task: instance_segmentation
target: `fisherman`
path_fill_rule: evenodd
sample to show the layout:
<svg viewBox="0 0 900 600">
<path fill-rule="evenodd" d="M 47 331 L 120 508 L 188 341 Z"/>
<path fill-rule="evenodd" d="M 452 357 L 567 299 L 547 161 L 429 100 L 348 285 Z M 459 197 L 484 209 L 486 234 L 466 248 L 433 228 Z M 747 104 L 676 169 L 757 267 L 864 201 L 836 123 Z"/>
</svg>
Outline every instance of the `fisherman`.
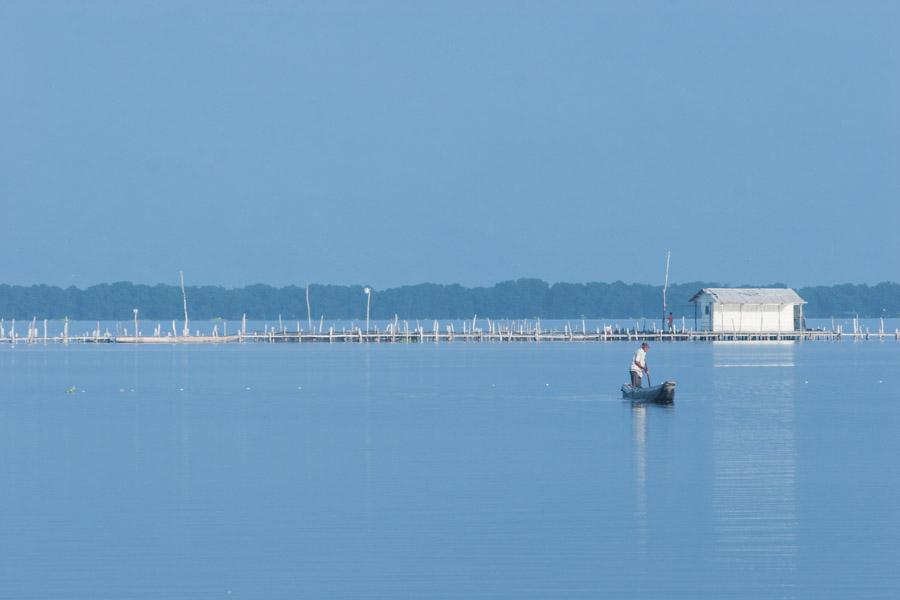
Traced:
<svg viewBox="0 0 900 600">
<path fill-rule="evenodd" d="M 649 376 L 649 370 L 646 365 L 646 354 L 649 349 L 649 344 L 644 342 L 638 350 L 634 354 L 632 363 L 629 370 L 630 374 L 632 387 L 641 389 L 643 373 L 647 373 Z"/>
</svg>

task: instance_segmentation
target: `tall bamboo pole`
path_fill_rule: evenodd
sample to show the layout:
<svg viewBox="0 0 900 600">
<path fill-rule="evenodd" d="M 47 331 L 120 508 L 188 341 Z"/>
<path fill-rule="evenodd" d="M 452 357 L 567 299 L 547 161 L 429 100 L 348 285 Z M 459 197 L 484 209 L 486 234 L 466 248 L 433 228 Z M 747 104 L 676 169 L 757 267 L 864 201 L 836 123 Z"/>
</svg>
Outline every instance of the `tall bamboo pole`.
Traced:
<svg viewBox="0 0 900 600">
<path fill-rule="evenodd" d="M 190 336 L 189 326 L 188 311 L 186 297 L 186 293 L 184 283 L 183 271 L 179 271 L 181 288 L 182 293 L 183 297 L 184 319 L 184 325 L 183 329 L 182 334 L 186 337 Z"/>
<path fill-rule="evenodd" d="M 311 309 L 309 290 L 309 284 L 307 281 L 305 292 L 307 310 L 308 318 L 308 327 L 312 332 Z"/>
<path fill-rule="evenodd" d="M 665 328 L 667 313 L 667 307 L 666 294 L 668 282 L 669 274 L 669 268 L 671 253 L 671 251 L 667 251 L 666 262 L 665 275 L 664 284 L 662 292 L 663 307 L 662 320 L 662 329 L 666 329 Z"/>
</svg>

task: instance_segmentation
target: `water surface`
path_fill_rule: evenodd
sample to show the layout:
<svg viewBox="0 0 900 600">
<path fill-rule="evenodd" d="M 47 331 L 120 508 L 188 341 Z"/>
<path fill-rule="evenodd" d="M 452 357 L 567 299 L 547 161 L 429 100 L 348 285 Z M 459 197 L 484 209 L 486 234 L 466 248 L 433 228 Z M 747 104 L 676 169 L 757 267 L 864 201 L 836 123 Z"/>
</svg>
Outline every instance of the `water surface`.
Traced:
<svg viewBox="0 0 900 600">
<path fill-rule="evenodd" d="M 674 407 L 634 406 L 618 397 L 633 347 L 618 343 L 500 344 L 346 344 L 129 347 L 78 345 L 0 346 L 0 598 L 698 598 L 895 598 L 900 596 L 900 466 L 899 343 L 655 343 L 648 356 L 653 378 L 679 380 Z"/>
</svg>

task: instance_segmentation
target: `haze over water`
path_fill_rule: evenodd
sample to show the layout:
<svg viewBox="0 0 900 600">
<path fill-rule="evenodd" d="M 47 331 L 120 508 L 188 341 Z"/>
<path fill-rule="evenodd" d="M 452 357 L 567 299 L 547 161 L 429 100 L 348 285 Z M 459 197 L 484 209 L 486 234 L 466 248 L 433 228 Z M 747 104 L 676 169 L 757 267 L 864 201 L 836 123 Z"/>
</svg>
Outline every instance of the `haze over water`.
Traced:
<svg viewBox="0 0 900 600">
<path fill-rule="evenodd" d="M 900 343 L 721 344 L 653 344 L 649 358 L 654 381 L 679 380 L 675 406 L 633 406 L 618 397 L 632 348 L 627 344 L 259 345 L 137 347 L 74 345 L 0 347 L 0 486 L 0 598 L 571 598 L 622 597 L 659 598 L 895 598 L 900 592 L 900 530 L 898 442 Z"/>
</svg>

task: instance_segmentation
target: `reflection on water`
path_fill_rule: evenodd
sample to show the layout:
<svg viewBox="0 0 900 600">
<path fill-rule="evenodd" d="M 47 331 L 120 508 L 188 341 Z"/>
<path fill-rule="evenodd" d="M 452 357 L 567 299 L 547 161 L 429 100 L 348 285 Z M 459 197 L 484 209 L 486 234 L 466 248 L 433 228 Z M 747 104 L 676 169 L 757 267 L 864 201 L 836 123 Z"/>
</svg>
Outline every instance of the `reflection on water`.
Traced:
<svg viewBox="0 0 900 600">
<path fill-rule="evenodd" d="M 795 374 L 793 370 L 781 367 L 794 365 L 795 344 L 789 344 L 756 353 L 747 348 L 717 345 L 714 349 L 714 366 L 749 367 L 732 378 L 714 378 L 713 440 L 714 474 L 712 502 L 717 555 L 722 568 L 754 574 L 770 582 L 776 579 L 786 594 L 792 583 L 797 564 L 796 465 L 794 409 Z"/>
<path fill-rule="evenodd" d="M 641 550 L 646 545 L 648 524 L 647 509 L 647 492 L 646 487 L 647 467 L 646 462 L 647 408 L 646 404 L 634 402 L 632 406 L 632 422 L 634 445 L 634 461 L 635 501 L 634 505 L 636 540 Z"/>
<path fill-rule="evenodd" d="M 632 401 L 631 406 L 634 474 L 634 501 L 633 505 L 636 552 L 641 557 L 648 557 L 648 546 L 651 542 L 653 535 L 651 528 L 651 512 L 648 496 L 648 486 L 651 482 L 647 464 L 653 462 L 648 456 L 648 421 L 652 421 L 654 416 L 661 417 L 674 409 L 674 404 L 661 404 Z"/>
</svg>

